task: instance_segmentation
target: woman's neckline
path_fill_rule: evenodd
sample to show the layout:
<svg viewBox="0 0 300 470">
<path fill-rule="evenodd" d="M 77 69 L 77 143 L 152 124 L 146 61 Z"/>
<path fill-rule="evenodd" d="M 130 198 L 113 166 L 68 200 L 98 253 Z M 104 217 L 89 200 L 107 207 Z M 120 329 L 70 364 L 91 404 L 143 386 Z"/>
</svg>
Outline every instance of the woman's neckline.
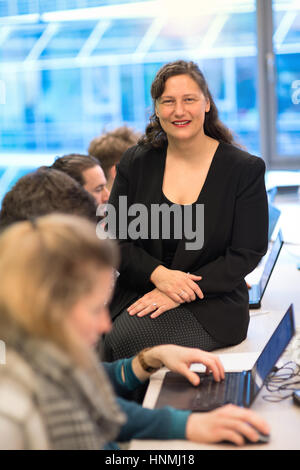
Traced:
<svg viewBox="0 0 300 470">
<path fill-rule="evenodd" d="M 196 200 L 193 202 L 189 204 L 179 204 L 175 202 L 170 201 L 170 200 L 164 193 L 162 187 L 163 187 L 163 183 L 165 170 L 166 159 L 167 153 L 167 146 L 166 146 L 164 154 L 164 160 L 162 176 L 161 191 L 164 198 L 170 203 L 174 205 L 178 205 L 182 207 L 189 206 L 191 206 L 197 203 L 205 191 L 207 186 L 207 182 L 210 178 L 211 173 L 213 172 L 213 168 L 214 168 L 217 155 L 218 154 L 221 147 L 221 142 L 219 142 L 214 152 L 208 171 L 204 182 Z"/>
<path fill-rule="evenodd" d="M 162 195 L 163 197 L 167 202 L 168 203 L 172 205 L 174 205 L 182 207 L 186 207 L 191 206 L 195 204 L 196 204 L 197 201 L 194 202 L 190 204 L 181 204 L 170 201 L 166 196 L 162 190 Z"/>
</svg>

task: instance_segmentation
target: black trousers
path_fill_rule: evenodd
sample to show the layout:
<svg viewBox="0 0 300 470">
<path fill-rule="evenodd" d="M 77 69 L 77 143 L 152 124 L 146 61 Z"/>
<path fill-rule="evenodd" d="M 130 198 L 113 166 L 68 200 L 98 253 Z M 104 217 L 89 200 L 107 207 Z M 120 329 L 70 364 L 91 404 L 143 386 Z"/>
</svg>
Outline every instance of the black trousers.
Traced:
<svg viewBox="0 0 300 470">
<path fill-rule="evenodd" d="M 196 319 L 192 313 L 183 306 L 178 307 L 167 311 L 153 320 L 149 315 L 142 317 L 130 316 L 126 309 L 118 316 L 114 322 L 112 331 L 104 337 L 103 356 L 104 361 L 111 362 L 123 358 L 131 357 L 135 355 L 144 348 L 162 344 L 174 344 L 189 347 L 199 348 L 203 350 L 209 351 L 226 346 L 213 338 L 211 336 Z"/>
</svg>

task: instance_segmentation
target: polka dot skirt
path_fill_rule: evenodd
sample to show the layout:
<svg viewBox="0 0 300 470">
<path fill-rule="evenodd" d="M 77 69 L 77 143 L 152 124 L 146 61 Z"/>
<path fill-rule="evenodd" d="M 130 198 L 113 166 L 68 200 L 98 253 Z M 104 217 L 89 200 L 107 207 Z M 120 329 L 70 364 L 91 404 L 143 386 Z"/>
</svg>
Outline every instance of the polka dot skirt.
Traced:
<svg viewBox="0 0 300 470">
<path fill-rule="evenodd" d="M 126 309 L 116 318 L 111 332 L 105 336 L 103 347 L 104 360 L 109 362 L 135 355 L 144 348 L 162 344 L 175 344 L 188 347 L 200 348 L 207 351 L 211 351 L 224 346 L 210 336 L 210 335 L 201 325 L 190 311 L 183 306 L 178 307 L 167 311 L 156 318 L 152 319 L 149 314 L 143 317 L 130 316 Z"/>
</svg>

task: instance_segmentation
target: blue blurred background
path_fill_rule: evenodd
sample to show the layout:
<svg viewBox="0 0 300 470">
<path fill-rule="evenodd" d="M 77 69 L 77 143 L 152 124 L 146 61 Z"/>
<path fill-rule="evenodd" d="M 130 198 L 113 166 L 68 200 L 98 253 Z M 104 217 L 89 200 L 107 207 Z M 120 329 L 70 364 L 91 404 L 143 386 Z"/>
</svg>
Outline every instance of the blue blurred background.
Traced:
<svg viewBox="0 0 300 470">
<path fill-rule="evenodd" d="M 240 141 L 249 151 L 266 159 L 269 169 L 276 168 L 279 161 L 281 170 L 300 169 L 300 2 L 292 0 L 179 0 L 0 0 L 0 201 L 5 193 L 18 178 L 33 168 L 52 162 L 55 156 L 73 152 L 86 153 L 91 140 L 103 132 L 124 124 L 143 132 L 151 111 L 150 84 L 157 70 L 164 63 L 181 58 L 195 60 L 205 74 L 219 110 L 221 119 L 232 129 Z M 259 65 L 258 37 L 265 37 L 264 25 L 259 26 L 258 17 L 262 5 L 261 1 L 272 19 L 271 43 L 272 49 L 265 69 Z M 272 135 L 261 135 L 261 107 L 274 114 L 274 131 Z M 263 80 L 269 80 L 274 92 L 270 99 L 263 99 L 258 90 Z M 272 147 L 268 160 L 262 149 Z M 270 60 L 273 76 L 270 81 Z"/>
</svg>

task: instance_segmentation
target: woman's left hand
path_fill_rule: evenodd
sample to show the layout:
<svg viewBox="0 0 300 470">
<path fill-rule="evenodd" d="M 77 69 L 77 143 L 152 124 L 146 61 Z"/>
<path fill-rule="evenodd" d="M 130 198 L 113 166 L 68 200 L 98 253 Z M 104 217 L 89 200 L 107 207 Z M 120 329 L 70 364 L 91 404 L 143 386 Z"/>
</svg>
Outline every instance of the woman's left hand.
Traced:
<svg viewBox="0 0 300 470">
<path fill-rule="evenodd" d="M 135 302 L 129 307 L 127 309 L 131 316 L 136 315 L 139 317 L 142 317 L 149 314 L 152 318 L 156 318 L 160 315 L 166 311 L 179 306 L 180 304 L 176 302 L 169 297 L 158 289 L 156 288 L 146 294 Z"/>
<path fill-rule="evenodd" d="M 200 381 L 199 375 L 189 369 L 192 363 L 200 363 L 206 366 L 206 373 L 212 373 L 215 381 L 220 381 L 224 379 L 224 368 L 218 356 L 212 353 L 201 350 L 202 349 L 184 347 L 175 345 L 160 345 L 154 347 L 147 351 L 150 361 L 158 360 L 171 371 L 176 372 L 186 377 L 193 385 L 197 386 Z"/>
</svg>

